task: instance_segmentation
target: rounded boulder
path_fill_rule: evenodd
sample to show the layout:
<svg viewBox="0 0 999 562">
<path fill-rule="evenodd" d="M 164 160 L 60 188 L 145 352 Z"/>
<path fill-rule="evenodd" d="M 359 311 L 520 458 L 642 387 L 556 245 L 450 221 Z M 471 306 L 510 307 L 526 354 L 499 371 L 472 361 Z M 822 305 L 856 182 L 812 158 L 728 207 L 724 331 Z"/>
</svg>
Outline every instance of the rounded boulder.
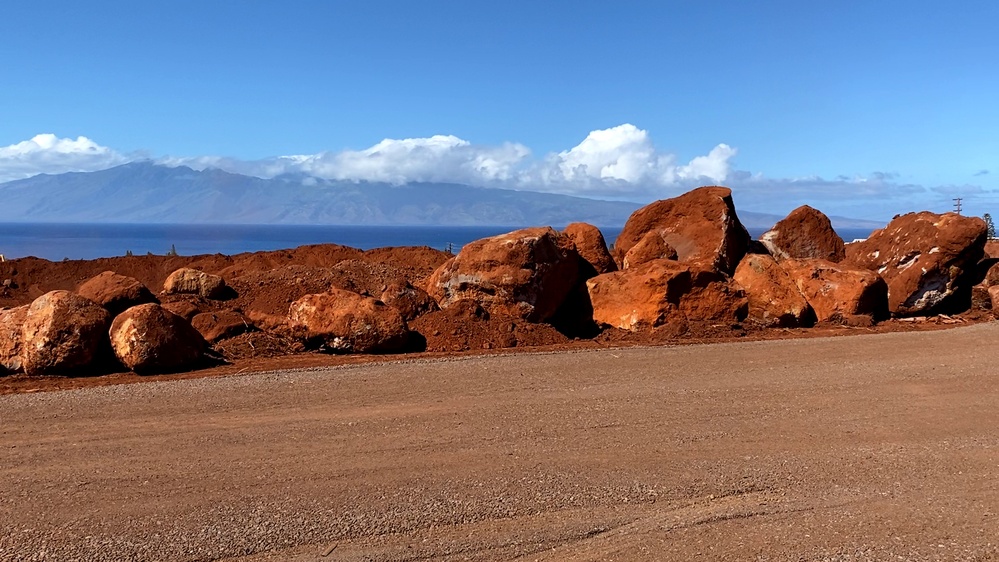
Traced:
<svg viewBox="0 0 999 562">
<path fill-rule="evenodd" d="M 44 294 L 31 303 L 26 312 L 21 332 L 21 358 L 24 372 L 29 375 L 66 375 L 89 374 L 85 369 L 95 367 L 105 354 L 107 347 L 107 330 L 111 320 L 109 312 L 102 306 L 86 298 L 69 291 L 57 290 Z"/>
<path fill-rule="evenodd" d="M 103 306 L 114 316 L 133 306 L 153 302 L 157 300 L 147 287 L 134 278 L 118 274 L 112 271 L 105 271 L 89 279 L 79 286 L 76 293 Z"/>
<path fill-rule="evenodd" d="M 439 310 L 437 302 L 422 289 L 414 287 L 407 282 L 397 282 L 386 286 L 379 299 L 387 305 L 396 309 L 407 322 L 427 313 Z"/>
<path fill-rule="evenodd" d="M 844 241 L 833 229 L 830 219 L 823 213 L 807 205 L 795 209 L 760 237 L 760 241 L 776 259 L 806 259 L 810 258 L 821 259 L 836 263 L 845 259 L 846 253 Z"/>
<path fill-rule="evenodd" d="M 168 294 L 195 294 L 208 299 L 220 299 L 225 297 L 229 289 L 226 283 L 222 277 L 191 268 L 181 268 L 171 273 L 164 282 L 163 291 Z"/>
<path fill-rule="evenodd" d="M 110 329 L 111 345 L 115 355 L 122 364 L 138 374 L 148 374 L 178 371 L 194 367 L 203 360 L 208 344 L 198 331 L 187 321 L 157 304 L 149 303 L 130 308 L 115 318 Z"/>
<path fill-rule="evenodd" d="M 289 320 L 292 328 L 304 331 L 306 338 L 330 351 L 342 353 L 380 353 L 401 351 L 408 342 L 409 331 L 405 321 L 397 310 L 376 299 L 341 289 L 332 289 L 327 293 L 307 295 L 293 302 L 289 310 Z"/>
<path fill-rule="evenodd" d="M 593 275 L 607 273 L 617 270 L 617 266 L 608 250 L 605 239 L 600 230 L 596 226 L 581 222 L 576 222 L 569 225 L 561 232 L 573 242 L 581 258 L 593 268 Z"/>
<path fill-rule="evenodd" d="M 580 257 L 570 238 L 549 227 L 523 229 L 475 241 L 464 246 L 458 255 L 441 265 L 428 280 L 427 291 L 444 308 L 464 299 L 473 300 L 490 312 L 519 317 L 534 322 L 543 322 L 554 315 L 578 282 Z"/>
</svg>

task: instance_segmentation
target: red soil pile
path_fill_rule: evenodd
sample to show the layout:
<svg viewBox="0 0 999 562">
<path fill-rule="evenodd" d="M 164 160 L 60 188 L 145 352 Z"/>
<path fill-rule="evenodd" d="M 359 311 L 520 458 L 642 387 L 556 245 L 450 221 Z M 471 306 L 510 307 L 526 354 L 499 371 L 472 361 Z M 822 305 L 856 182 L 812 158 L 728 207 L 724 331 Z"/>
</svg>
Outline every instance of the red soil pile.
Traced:
<svg viewBox="0 0 999 562">
<path fill-rule="evenodd" d="M 32 257 L 0 262 L 0 309 L 30 304 L 35 298 L 52 290 L 73 290 L 105 270 L 137 279 L 157 295 L 167 308 L 189 320 L 199 313 L 240 313 L 251 319 L 257 329 L 213 342 L 214 349 L 237 368 L 280 367 L 266 358 L 284 358 L 284 363 L 296 363 L 291 356 L 308 352 L 299 338 L 275 327 L 287 314 L 290 303 L 305 295 L 341 288 L 376 297 L 392 283 L 407 283 L 422 288 L 435 269 L 453 256 L 427 247 L 382 248 L 366 251 L 335 245 L 311 245 L 295 249 L 234 255 L 168 256 L 148 255 L 54 262 Z M 434 353 L 488 352 L 510 348 L 557 348 L 676 343 L 749 337 L 760 338 L 818 335 L 842 332 L 843 328 L 831 327 L 811 331 L 761 328 L 750 323 L 691 324 L 682 335 L 671 328 L 637 333 L 609 328 L 588 341 L 569 338 L 551 325 L 488 312 L 470 301 L 446 309 L 426 313 L 408 323 L 415 336 L 409 351 Z M 234 292 L 229 300 L 210 300 L 194 295 L 166 295 L 161 292 L 166 276 L 184 266 L 222 276 Z M 892 321 L 870 329 L 880 331 L 940 327 L 940 322 L 902 323 Z M 3 378 L 6 387 L 35 386 L 24 374 Z M 962 318 L 961 322 L 990 318 L 973 312 Z"/>
</svg>

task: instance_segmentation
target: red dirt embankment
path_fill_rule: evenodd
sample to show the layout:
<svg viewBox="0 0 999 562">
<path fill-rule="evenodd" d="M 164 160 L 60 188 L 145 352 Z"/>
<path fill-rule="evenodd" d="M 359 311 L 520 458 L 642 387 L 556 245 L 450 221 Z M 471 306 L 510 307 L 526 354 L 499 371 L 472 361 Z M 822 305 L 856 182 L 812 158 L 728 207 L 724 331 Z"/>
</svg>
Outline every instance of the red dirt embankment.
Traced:
<svg viewBox="0 0 999 562">
<path fill-rule="evenodd" d="M 234 311 L 266 324 L 269 316 L 286 316 L 290 303 L 304 295 L 323 292 L 334 286 L 377 297 L 388 286 L 397 282 L 422 288 L 435 269 L 453 256 L 427 247 L 393 247 L 365 251 L 327 243 L 284 250 L 233 255 L 169 256 L 148 255 L 54 262 L 31 257 L 0 262 L 0 285 L 0 308 L 10 308 L 31 303 L 37 297 L 53 290 L 76 290 L 82 283 L 106 270 L 135 278 L 153 291 L 163 303 L 178 311 L 189 307 L 189 313 Z M 975 310 L 956 318 L 939 317 L 916 321 L 888 321 L 867 328 L 828 324 L 809 329 L 762 328 L 751 323 L 690 326 L 691 330 L 679 336 L 666 329 L 632 332 L 610 328 L 589 339 L 568 338 L 550 325 L 487 313 L 476 306 L 456 306 L 426 313 L 410 321 L 409 326 L 421 341 L 413 353 L 428 357 L 474 353 L 496 353 L 512 349 L 571 349 L 651 344 L 674 344 L 741 339 L 769 339 L 824 336 L 832 334 L 883 332 L 932 329 L 990 319 L 991 315 Z M 156 376 L 157 380 L 209 376 L 273 369 L 379 361 L 385 356 L 327 354 L 308 352 L 299 340 L 271 330 L 255 329 L 213 342 L 213 347 L 229 364 L 183 373 Z M 118 369 L 116 373 L 79 373 L 102 375 L 75 378 L 26 376 L 22 374 L 0 377 L 0 394 L 115 384 L 149 379 Z M 229 300 L 212 300 L 193 295 L 167 295 L 159 292 L 170 273 L 185 266 L 222 276 L 235 293 Z"/>
</svg>

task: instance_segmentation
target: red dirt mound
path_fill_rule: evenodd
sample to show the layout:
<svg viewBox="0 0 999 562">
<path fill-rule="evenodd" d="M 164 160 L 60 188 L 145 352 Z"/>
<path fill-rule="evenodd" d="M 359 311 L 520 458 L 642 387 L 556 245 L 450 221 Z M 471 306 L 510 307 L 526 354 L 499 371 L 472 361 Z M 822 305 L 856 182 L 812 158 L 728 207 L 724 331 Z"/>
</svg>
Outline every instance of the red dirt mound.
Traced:
<svg viewBox="0 0 999 562">
<path fill-rule="evenodd" d="M 164 377 L 190 377 L 268 369 L 377 360 L 366 356 L 334 357 L 309 353 L 305 341 L 289 321 L 289 305 L 304 296 L 339 289 L 376 298 L 391 307 L 394 295 L 410 331 L 404 351 L 442 354 L 491 352 L 504 349 L 526 347 L 552 349 L 727 340 L 748 337 L 758 339 L 823 336 L 847 330 L 888 331 L 925 329 L 992 319 L 990 313 L 974 309 L 957 317 L 915 318 L 906 322 L 891 320 L 872 326 L 833 326 L 827 322 L 809 330 L 767 328 L 755 322 L 741 323 L 742 314 L 714 314 L 704 308 L 721 297 L 740 296 L 740 290 L 725 274 L 715 272 L 701 284 L 673 300 L 676 314 L 648 329 L 635 332 L 612 328 L 598 329 L 593 322 L 595 304 L 582 281 L 593 274 L 580 275 L 570 294 L 575 315 L 560 309 L 550 324 L 529 321 L 469 300 L 456 299 L 444 310 L 437 309 L 421 287 L 454 255 L 426 247 L 383 248 L 366 251 L 332 244 L 304 246 L 294 249 L 233 255 L 169 256 L 135 256 L 54 262 L 31 257 L 0 262 L 0 309 L 28 305 L 40 296 L 54 290 L 75 291 L 85 281 L 105 271 L 132 278 L 150 289 L 166 309 L 189 321 L 202 314 L 196 325 L 211 339 L 214 351 L 233 364 Z M 690 248 L 708 238 L 717 243 L 706 250 L 710 264 L 735 258 L 741 251 L 742 231 L 725 196 L 714 202 L 719 215 L 698 218 L 701 222 L 724 221 L 726 229 L 713 226 L 707 236 L 691 234 Z M 83 381 L 75 379 L 33 377 L 21 373 L 0 377 L 0 394 L 132 381 L 136 375 L 120 372 Z M 229 289 L 221 299 L 211 299 L 197 294 L 165 294 L 162 290 L 168 275 L 183 267 L 222 277 Z M 735 247 L 718 253 L 718 248 L 734 230 Z M 622 303 L 623 315 L 649 303 Z M 693 258 L 684 268 L 704 264 Z M 621 296 L 634 299 L 638 291 L 629 291 Z M 711 188 L 703 193 L 728 194 Z M 660 229 L 669 234 L 672 222 Z M 647 222 L 663 219 L 662 212 Z M 583 337 L 581 342 L 564 334 Z M 496 287 L 485 286 L 486 294 Z"/>
</svg>

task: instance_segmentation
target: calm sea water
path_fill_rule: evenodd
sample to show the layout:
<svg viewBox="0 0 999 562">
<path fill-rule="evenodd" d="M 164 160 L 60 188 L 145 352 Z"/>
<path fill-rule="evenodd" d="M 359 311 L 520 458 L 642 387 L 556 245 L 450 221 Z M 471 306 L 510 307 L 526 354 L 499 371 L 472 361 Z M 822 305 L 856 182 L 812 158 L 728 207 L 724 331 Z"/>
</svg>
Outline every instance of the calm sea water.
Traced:
<svg viewBox="0 0 999 562">
<path fill-rule="evenodd" d="M 270 225 L 203 225 L 0 223 L 0 253 L 9 259 L 30 255 L 55 261 L 65 259 L 90 259 L 125 255 L 129 251 L 135 254 L 166 254 L 173 247 L 179 255 L 227 254 L 292 248 L 307 244 L 334 243 L 362 249 L 390 246 L 426 246 L 457 251 L 466 243 L 485 237 L 508 232 L 520 227 L 488 226 L 463 227 L 417 226 L 396 227 L 390 226 Z M 847 241 L 868 236 L 869 230 L 844 229 L 839 234 Z M 622 227 L 604 227 L 602 231 L 608 243 L 613 243 Z M 763 231 L 750 229 L 752 235 L 756 237 Z"/>
</svg>

